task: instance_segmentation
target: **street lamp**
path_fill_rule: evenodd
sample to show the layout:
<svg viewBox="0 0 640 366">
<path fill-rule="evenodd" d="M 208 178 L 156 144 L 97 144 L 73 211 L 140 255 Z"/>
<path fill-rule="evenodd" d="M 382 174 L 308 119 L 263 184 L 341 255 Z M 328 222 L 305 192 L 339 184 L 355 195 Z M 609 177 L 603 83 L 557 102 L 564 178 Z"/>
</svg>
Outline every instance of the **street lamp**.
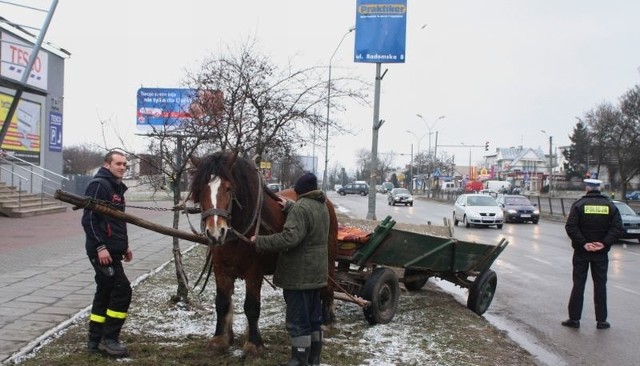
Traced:
<svg viewBox="0 0 640 366">
<path fill-rule="evenodd" d="M 416 139 L 418 143 L 417 145 L 417 149 L 416 156 L 419 156 L 420 152 L 420 145 L 421 141 L 425 136 L 426 138 L 426 134 L 419 138 L 415 133 L 409 130 L 406 130 L 406 132 L 412 134 Z M 417 169 L 417 173 L 419 176 L 420 172 L 420 164 L 418 161 Z"/>
<path fill-rule="evenodd" d="M 549 137 L 549 168 L 548 166 L 549 174 L 549 193 L 552 197 L 553 196 L 552 187 L 552 183 L 553 165 L 552 144 L 552 136 L 548 134 L 545 130 L 539 130 L 543 133 Z"/>
<path fill-rule="evenodd" d="M 445 118 L 447 116 L 443 115 L 442 115 L 436 118 L 431 125 L 428 124 L 425 119 L 422 115 L 418 113 L 418 114 L 415 115 L 420 118 L 424 123 L 427 128 L 429 136 L 429 154 L 431 154 L 431 139 L 432 131 L 438 121 Z"/>
<path fill-rule="evenodd" d="M 356 27 L 351 27 L 343 35 L 331 56 L 329 60 L 328 69 L 328 80 L 327 109 L 326 126 L 325 147 L 325 164 L 323 176 L 322 190 L 326 193 L 327 189 L 328 177 L 327 175 L 328 171 L 328 151 L 329 129 L 330 122 L 331 92 L 331 79 L 332 61 L 339 48 L 348 34 L 354 31 Z"/>
</svg>

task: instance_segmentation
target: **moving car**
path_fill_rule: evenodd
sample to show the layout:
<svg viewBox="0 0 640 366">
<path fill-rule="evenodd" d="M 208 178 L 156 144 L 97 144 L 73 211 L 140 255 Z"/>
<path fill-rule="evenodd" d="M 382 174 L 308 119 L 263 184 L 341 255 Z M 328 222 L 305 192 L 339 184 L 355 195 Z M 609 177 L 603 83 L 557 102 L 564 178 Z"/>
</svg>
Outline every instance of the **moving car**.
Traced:
<svg viewBox="0 0 640 366">
<path fill-rule="evenodd" d="M 393 206 L 397 204 L 403 204 L 406 206 L 413 206 L 413 198 L 410 192 L 405 188 L 393 188 L 388 195 L 388 204 Z"/>
<path fill-rule="evenodd" d="M 628 193 L 626 195 L 626 199 L 629 200 L 640 200 L 640 191 L 632 191 L 634 192 Z"/>
<path fill-rule="evenodd" d="M 622 238 L 625 239 L 637 239 L 640 243 L 640 216 L 630 207 L 626 203 L 619 201 L 613 201 L 619 211 L 621 216 L 623 228 L 624 232 Z"/>
<path fill-rule="evenodd" d="M 347 194 L 358 194 L 364 196 L 368 195 L 369 193 L 369 188 L 367 184 L 365 183 L 349 183 L 342 187 L 337 190 L 337 193 L 343 196 Z"/>
<path fill-rule="evenodd" d="M 280 192 L 282 189 L 281 185 L 277 183 L 270 183 L 266 185 L 271 191 L 276 192 Z"/>
<path fill-rule="evenodd" d="M 520 195 L 501 195 L 496 198 L 496 201 L 503 211 L 504 219 L 504 223 L 513 222 L 531 222 L 534 224 L 538 224 L 540 215 L 539 209 L 534 205 L 530 201 L 527 197 Z"/>
<path fill-rule="evenodd" d="M 468 229 L 471 225 L 486 226 L 495 226 L 500 230 L 503 226 L 503 211 L 492 196 L 480 194 L 463 194 L 459 196 L 454 205 L 453 216 L 454 225 L 457 226 L 459 222 L 463 222 Z"/>
</svg>

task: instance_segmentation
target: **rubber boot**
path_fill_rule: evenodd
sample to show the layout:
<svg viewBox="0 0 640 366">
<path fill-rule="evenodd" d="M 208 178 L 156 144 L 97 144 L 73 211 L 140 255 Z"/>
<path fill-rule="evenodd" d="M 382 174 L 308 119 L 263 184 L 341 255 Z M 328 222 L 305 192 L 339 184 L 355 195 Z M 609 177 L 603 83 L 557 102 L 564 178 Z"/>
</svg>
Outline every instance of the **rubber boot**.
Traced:
<svg viewBox="0 0 640 366">
<path fill-rule="evenodd" d="M 299 337 L 295 337 L 291 339 L 291 359 L 286 363 L 280 365 L 284 366 L 307 366 L 310 350 L 311 336 L 301 336 Z"/>
<path fill-rule="evenodd" d="M 322 331 L 315 331 L 311 333 L 311 340 L 310 351 L 308 361 L 308 365 L 319 366 L 321 362 L 320 359 L 321 359 L 322 341 L 323 336 Z"/>
</svg>

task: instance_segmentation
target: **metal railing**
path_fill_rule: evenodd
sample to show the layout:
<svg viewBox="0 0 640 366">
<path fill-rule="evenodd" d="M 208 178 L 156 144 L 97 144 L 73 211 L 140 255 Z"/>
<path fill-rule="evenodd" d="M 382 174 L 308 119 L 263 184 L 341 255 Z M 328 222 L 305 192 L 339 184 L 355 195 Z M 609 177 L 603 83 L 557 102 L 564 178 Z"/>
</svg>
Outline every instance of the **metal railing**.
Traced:
<svg viewBox="0 0 640 366">
<path fill-rule="evenodd" d="M 18 188 L 18 196 L 11 200 L 21 205 L 26 193 L 30 195 L 39 195 L 42 206 L 46 197 L 53 198 L 55 191 L 61 187 L 63 180 L 68 180 L 68 178 L 15 156 L 2 151 L 0 154 L 0 166 L 1 170 L 8 173 L 9 179 L 9 185 L 15 187 L 17 182 Z M 28 183 L 27 187 L 23 183 Z M 46 175 L 48 175 L 54 178 L 50 178 Z M 20 171 L 22 175 L 17 172 Z"/>
</svg>

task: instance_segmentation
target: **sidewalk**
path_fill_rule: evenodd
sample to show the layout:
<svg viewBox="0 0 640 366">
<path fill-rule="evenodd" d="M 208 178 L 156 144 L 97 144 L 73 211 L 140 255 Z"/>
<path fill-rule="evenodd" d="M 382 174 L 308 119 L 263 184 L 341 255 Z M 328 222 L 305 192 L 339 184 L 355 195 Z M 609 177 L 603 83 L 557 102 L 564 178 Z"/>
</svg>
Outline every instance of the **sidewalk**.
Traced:
<svg viewBox="0 0 640 366">
<path fill-rule="evenodd" d="M 85 253 L 84 241 L 85 236 L 80 223 L 82 210 L 73 211 L 70 207 L 67 212 L 26 218 L 12 218 L 0 217 L 0 364 L 10 361 L 13 355 L 31 350 L 58 327 L 82 311 L 86 311 L 91 304 L 95 290 L 94 273 Z M 133 261 L 124 264 L 126 273 L 132 283 L 139 278 L 153 273 L 156 269 L 172 259 L 172 238 L 128 223 L 130 245 L 133 251 Z M 172 226 L 174 212 L 129 208 L 128 213 L 165 226 Z M 172 202 L 132 202 L 130 205 L 169 208 Z M 188 224 L 185 217 L 180 215 L 181 229 L 188 230 Z M 185 250 L 195 244 L 187 241 L 181 241 L 181 249 Z M 191 222 L 199 221 L 199 217 L 191 216 Z"/>
</svg>

